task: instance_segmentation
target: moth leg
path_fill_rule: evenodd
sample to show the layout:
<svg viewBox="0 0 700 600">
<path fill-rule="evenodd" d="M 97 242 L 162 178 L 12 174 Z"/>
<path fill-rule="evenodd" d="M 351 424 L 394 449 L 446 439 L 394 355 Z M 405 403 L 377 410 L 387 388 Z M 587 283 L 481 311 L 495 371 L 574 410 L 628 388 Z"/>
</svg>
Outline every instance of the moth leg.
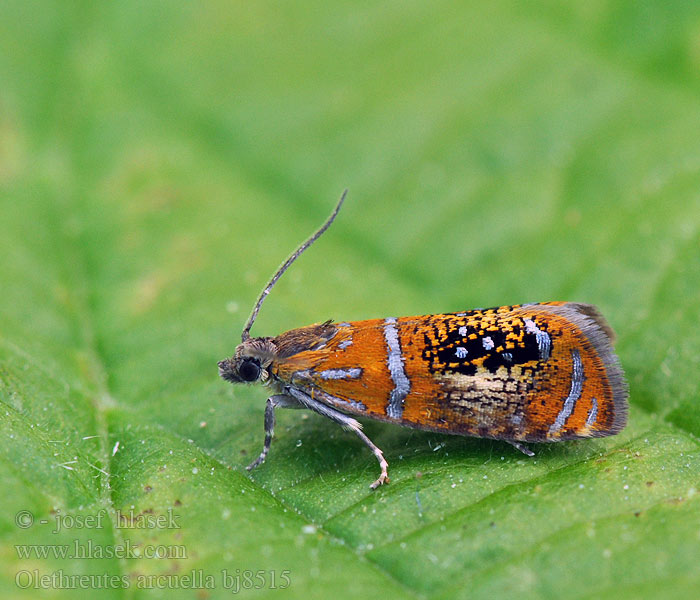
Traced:
<svg viewBox="0 0 700 600">
<path fill-rule="evenodd" d="M 381 471 L 379 478 L 369 486 L 371 489 L 375 489 L 379 486 L 389 481 L 388 472 L 388 464 L 381 449 L 376 446 L 362 431 L 362 425 L 355 419 L 321 402 L 314 399 L 307 394 L 295 388 L 288 388 L 287 391 L 304 406 L 326 417 L 339 424 L 345 429 L 354 432 L 370 449 L 373 452 L 379 463 Z"/>
<path fill-rule="evenodd" d="M 521 452 L 529 457 L 534 457 L 535 453 L 527 447 L 521 443 L 516 441 L 504 440 L 509 444 Z"/>
<path fill-rule="evenodd" d="M 389 482 L 389 479 L 387 471 L 388 467 L 388 463 L 384 457 L 382 450 L 375 445 L 360 429 L 353 429 L 355 432 L 372 451 L 375 455 L 379 463 L 381 471 L 379 478 L 373 482 L 369 487 L 373 490 L 385 483 Z M 361 425 L 356 421 L 357 425 Z"/>
<path fill-rule="evenodd" d="M 265 437 L 263 449 L 259 456 L 250 464 L 245 468 L 250 471 L 264 462 L 270 448 L 272 439 L 274 432 L 275 419 L 274 410 L 277 406 L 283 407 L 294 406 L 299 406 L 298 402 L 289 396 L 283 395 L 274 395 L 267 399 L 264 419 Z"/>
</svg>

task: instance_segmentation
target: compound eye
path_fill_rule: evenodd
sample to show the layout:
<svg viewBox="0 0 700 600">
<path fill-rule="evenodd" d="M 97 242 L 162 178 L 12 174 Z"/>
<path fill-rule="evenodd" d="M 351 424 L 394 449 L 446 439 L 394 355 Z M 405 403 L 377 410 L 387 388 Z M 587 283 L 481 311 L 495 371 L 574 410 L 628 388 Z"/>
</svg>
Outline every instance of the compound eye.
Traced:
<svg viewBox="0 0 700 600">
<path fill-rule="evenodd" d="M 252 382 L 257 380 L 260 376 L 261 368 L 259 364 L 256 360 L 252 359 L 248 359 L 243 361 L 240 365 L 238 369 L 240 378 L 244 381 L 248 382 Z"/>
</svg>

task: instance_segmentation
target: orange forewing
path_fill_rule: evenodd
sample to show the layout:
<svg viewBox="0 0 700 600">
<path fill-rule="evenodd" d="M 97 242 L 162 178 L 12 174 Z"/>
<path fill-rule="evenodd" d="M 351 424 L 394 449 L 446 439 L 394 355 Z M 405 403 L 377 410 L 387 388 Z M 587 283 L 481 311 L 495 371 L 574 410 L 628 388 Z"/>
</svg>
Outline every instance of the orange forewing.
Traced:
<svg viewBox="0 0 700 600">
<path fill-rule="evenodd" d="M 388 417 L 387 406 L 396 383 L 387 365 L 386 319 L 377 319 L 329 325 L 336 329 L 298 352 L 277 360 L 272 366 L 273 374 L 284 382 L 298 387 L 313 396 L 346 412 L 423 429 L 511 440 L 542 441 L 611 435 L 623 428 L 626 417 L 626 389 L 620 368 L 612 349 L 612 331 L 592 306 L 567 303 L 550 303 L 504 307 L 460 313 L 398 318 L 395 322 L 404 373 L 411 387 L 403 400 L 401 418 Z M 291 336 L 314 337 L 319 325 L 284 333 L 273 341 L 282 347 Z M 339 371 L 353 376 L 338 377 Z"/>
</svg>

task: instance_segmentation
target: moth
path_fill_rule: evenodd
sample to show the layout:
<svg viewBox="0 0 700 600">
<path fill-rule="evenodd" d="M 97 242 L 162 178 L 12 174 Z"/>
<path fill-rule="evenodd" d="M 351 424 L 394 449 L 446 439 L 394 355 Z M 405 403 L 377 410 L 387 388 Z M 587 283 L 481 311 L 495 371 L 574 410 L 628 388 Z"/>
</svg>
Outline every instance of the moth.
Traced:
<svg viewBox="0 0 700 600">
<path fill-rule="evenodd" d="M 272 390 L 266 404 L 264 420 L 265 437 L 261 453 L 247 468 L 252 469 L 264 462 L 270 449 L 275 423 L 275 408 L 305 408 L 327 417 L 358 436 L 376 456 L 381 472 L 371 489 L 388 482 L 388 465 L 382 451 L 365 434 L 355 417 L 363 417 L 424 430 L 502 440 L 529 456 L 535 455 L 523 442 L 550 442 L 615 435 L 626 425 L 628 389 L 620 363 L 613 349 L 614 333 L 594 305 L 569 302 L 550 302 L 507 306 L 454 313 L 345 322 L 326 321 L 282 333 L 276 337 L 249 337 L 260 307 L 274 285 L 294 261 L 329 228 L 343 204 L 347 189 L 326 222 L 281 265 L 260 295 L 245 326 L 234 355 L 218 363 L 220 377 L 233 383 L 261 383 Z"/>
</svg>

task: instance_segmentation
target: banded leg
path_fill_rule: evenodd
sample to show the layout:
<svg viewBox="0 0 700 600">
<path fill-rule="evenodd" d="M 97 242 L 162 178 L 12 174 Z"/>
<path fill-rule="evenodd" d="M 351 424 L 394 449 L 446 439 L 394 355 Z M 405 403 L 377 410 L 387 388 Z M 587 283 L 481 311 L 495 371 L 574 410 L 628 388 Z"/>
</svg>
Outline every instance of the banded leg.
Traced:
<svg viewBox="0 0 700 600">
<path fill-rule="evenodd" d="M 298 402 L 289 396 L 283 395 L 273 395 L 267 399 L 264 419 L 265 437 L 263 449 L 259 456 L 250 464 L 245 468 L 250 471 L 264 462 L 270 448 L 272 439 L 274 432 L 275 419 L 274 410 L 277 406 L 284 407 L 293 406 L 298 407 Z"/>
<path fill-rule="evenodd" d="M 529 457 L 535 456 L 535 453 L 527 447 L 521 443 L 516 441 L 504 440 L 509 444 L 521 452 Z"/>
<path fill-rule="evenodd" d="M 325 404 L 314 399 L 307 394 L 295 388 L 287 388 L 287 392 L 297 400 L 304 406 L 330 419 L 339 424 L 345 429 L 354 432 L 370 449 L 373 452 L 379 463 L 381 471 L 379 478 L 370 485 L 370 489 L 375 489 L 379 486 L 389 481 L 388 472 L 388 464 L 383 455 L 383 452 L 366 436 L 362 430 L 362 425 L 355 419 Z"/>
</svg>

